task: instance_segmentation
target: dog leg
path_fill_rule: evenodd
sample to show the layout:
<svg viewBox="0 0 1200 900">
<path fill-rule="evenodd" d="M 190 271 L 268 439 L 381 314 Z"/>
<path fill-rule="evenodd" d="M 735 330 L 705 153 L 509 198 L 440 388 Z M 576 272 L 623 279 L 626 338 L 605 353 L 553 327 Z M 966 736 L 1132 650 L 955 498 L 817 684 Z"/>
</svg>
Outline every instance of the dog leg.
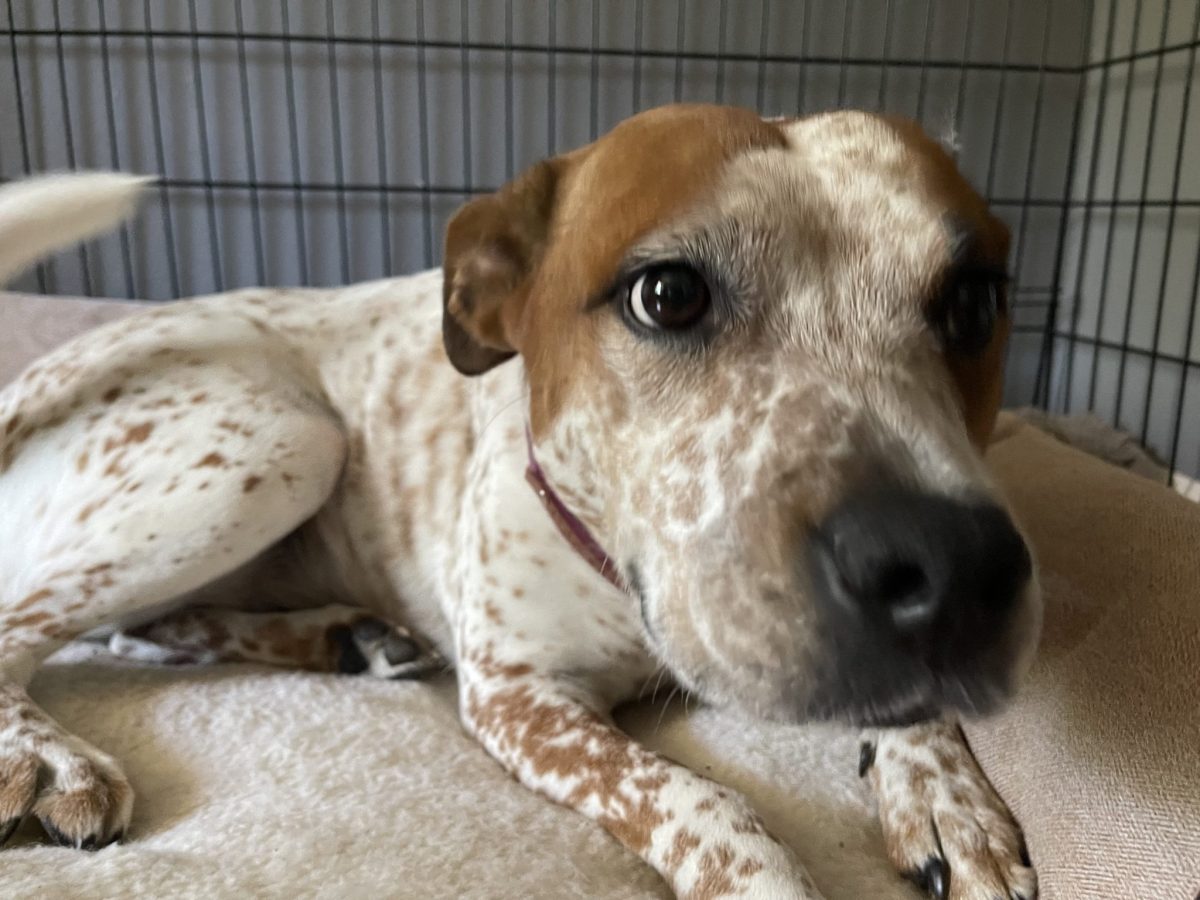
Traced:
<svg viewBox="0 0 1200 900">
<path fill-rule="evenodd" d="M 492 756 L 526 786 L 597 821 L 620 842 L 657 870 L 680 897 L 701 898 L 733 896 L 790 900 L 819 900 L 820 894 L 790 851 L 770 836 L 745 799 L 645 749 L 619 730 L 573 687 L 533 674 L 528 665 L 498 663 L 487 654 L 474 654 L 460 664 L 460 692 L 463 720 Z"/>
<path fill-rule="evenodd" d="M 939 900 L 1032 900 L 1037 894 L 1037 882 L 1019 826 L 976 762 L 960 728 L 952 722 L 941 722 L 883 731 L 863 744 L 860 772 L 868 777 L 876 796 L 888 854 L 896 867 Z"/>
<path fill-rule="evenodd" d="M 254 612 L 212 607 L 183 609 L 132 629 L 114 631 L 109 640 L 110 653 L 126 659 L 162 664 L 189 664 L 218 662 L 249 662 L 314 671 L 364 675 L 391 680 L 419 678 L 445 669 L 446 661 L 402 626 L 382 620 L 359 607 L 332 605 L 313 609 L 272 612 Z"/>
<path fill-rule="evenodd" d="M 54 841 L 82 848 L 100 847 L 122 835 L 130 820 L 133 792 L 114 759 L 65 731 L 30 699 L 24 688 L 39 661 L 65 642 L 99 626 L 169 602 L 248 562 L 313 515 L 332 491 L 342 465 L 344 445 L 341 431 L 323 412 L 290 399 L 277 397 L 215 364 L 196 374 L 170 369 L 130 377 L 97 408 L 43 424 L 7 462 L 0 484 L 5 539 L 0 550 L 6 581 L 0 588 L 0 839 L 9 836 L 26 813 L 34 813 Z M 255 437 L 219 428 L 224 411 L 257 402 L 275 404 L 270 414 L 261 416 Z M 223 433 L 227 436 L 219 452 L 207 448 Z M 194 392 L 206 402 L 179 402 Z"/>
</svg>

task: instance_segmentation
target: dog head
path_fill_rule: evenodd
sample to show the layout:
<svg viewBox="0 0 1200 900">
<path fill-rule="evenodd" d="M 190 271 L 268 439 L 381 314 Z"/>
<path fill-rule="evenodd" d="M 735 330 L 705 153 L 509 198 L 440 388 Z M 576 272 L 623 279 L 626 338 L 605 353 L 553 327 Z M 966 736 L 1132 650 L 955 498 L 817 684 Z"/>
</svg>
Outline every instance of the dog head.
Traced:
<svg viewBox="0 0 1200 900">
<path fill-rule="evenodd" d="M 773 718 L 839 717 L 867 724 L 898 724 L 952 711 L 987 712 L 1010 694 L 1036 643 L 1041 605 L 1028 553 L 980 459 L 1000 403 L 1003 353 L 1009 327 L 1004 274 L 1009 235 L 939 146 L 912 124 L 851 111 L 769 122 L 741 109 L 674 105 L 634 116 L 588 147 L 542 163 L 496 193 L 465 205 L 449 226 L 446 245 L 444 338 L 450 359 L 462 372 L 477 374 L 518 353 L 523 359 L 529 386 L 529 419 L 540 462 L 559 494 L 599 536 L 641 605 L 648 643 L 683 684 L 706 698 Z"/>
</svg>

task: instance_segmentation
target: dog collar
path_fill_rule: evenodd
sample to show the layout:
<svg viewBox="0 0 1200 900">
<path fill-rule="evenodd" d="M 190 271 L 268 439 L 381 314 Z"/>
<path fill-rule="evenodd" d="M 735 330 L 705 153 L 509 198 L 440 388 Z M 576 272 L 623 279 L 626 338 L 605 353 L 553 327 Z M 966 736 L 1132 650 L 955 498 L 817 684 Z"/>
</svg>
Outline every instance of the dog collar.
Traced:
<svg viewBox="0 0 1200 900">
<path fill-rule="evenodd" d="M 587 527 L 566 505 L 551 486 L 543 470 L 536 459 L 530 429 L 526 425 L 525 432 L 528 456 L 526 479 L 540 499 L 549 516 L 563 537 L 585 561 L 613 586 L 624 592 L 626 587 L 611 558 L 595 538 Z"/>
</svg>

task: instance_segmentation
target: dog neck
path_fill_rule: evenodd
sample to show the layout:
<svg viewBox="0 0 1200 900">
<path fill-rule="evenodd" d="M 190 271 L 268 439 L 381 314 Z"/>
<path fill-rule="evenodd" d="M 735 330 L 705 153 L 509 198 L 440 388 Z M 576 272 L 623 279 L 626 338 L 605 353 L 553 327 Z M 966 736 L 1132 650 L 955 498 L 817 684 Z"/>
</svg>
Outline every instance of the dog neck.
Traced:
<svg viewBox="0 0 1200 900">
<path fill-rule="evenodd" d="M 525 431 L 528 459 L 526 478 L 541 500 L 548 514 L 562 536 L 585 561 L 613 586 L 623 591 L 627 589 L 615 564 L 582 520 L 572 512 L 554 490 L 537 460 L 530 431 L 527 425 Z"/>
</svg>

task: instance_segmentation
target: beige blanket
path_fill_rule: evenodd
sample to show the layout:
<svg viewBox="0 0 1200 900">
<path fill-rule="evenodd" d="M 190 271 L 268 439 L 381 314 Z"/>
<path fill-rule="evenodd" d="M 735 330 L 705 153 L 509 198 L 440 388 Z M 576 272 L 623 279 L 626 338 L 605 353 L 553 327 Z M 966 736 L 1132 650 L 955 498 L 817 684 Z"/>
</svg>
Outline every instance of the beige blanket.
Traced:
<svg viewBox="0 0 1200 900">
<path fill-rule="evenodd" d="M 454 684 L 385 683 L 240 666 L 163 670 L 117 664 L 85 648 L 71 648 L 36 677 L 31 692 L 68 727 L 122 760 L 139 796 L 128 842 L 90 855 L 35 844 L 36 828 L 27 824 L 0 857 L 0 897 L 478 897 L 667 897 L 657 876 L 586 820 L 531 795 L 502 773 L 456 725 Z M 1099 897 L 1188 898 L 1200 887 L 1200 702 L 1200 602 L 1195 549 L 1200 532 L 1200 510 L 1161 488 L 1090 459 L 1011 421 L 992 457 L 1036 543 L 1048 589 L 1047 651 L 1026 693 L 1011 713 L 969 731 L 983 763 L 1025 822 L 1047 900 Z M 838 728 L 749 726 L 727 715 L 675 706 L 631 708 L 621 720 L 651 746 L 749 795 L 775 833 L 795 847 L 830 900 L 916 898 L 921 895 L 889 869 L 866 790 L 856 776 L 857 737 Z M 0 381 L 43 348 L 122 310 L 114 305 L 0 296 Z"/>
</svg>

